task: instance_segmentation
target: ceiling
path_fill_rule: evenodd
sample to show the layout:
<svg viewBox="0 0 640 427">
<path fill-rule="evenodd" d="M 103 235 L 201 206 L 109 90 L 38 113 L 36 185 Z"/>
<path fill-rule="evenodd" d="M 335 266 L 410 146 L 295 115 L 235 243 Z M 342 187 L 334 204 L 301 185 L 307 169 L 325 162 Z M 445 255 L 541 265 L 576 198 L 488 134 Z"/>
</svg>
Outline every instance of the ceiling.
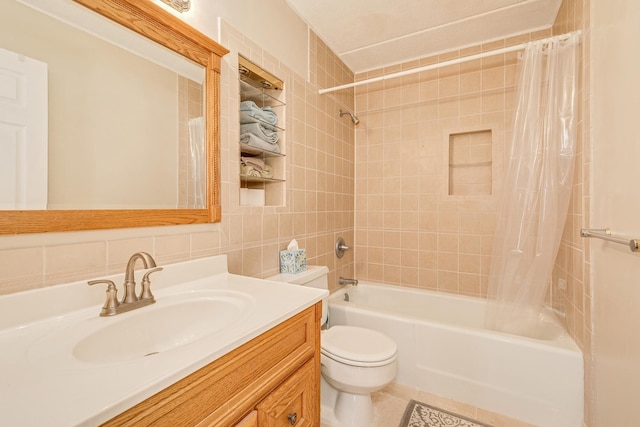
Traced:
<svg viewBox="0 0 640 427">
<path fill-rule="evenodd" d="M 376 69 L 484 42 L 550 27 L 553 23 L 562 0 L 285 0 L 342 60 L 355 73 Z"/>
</svg>

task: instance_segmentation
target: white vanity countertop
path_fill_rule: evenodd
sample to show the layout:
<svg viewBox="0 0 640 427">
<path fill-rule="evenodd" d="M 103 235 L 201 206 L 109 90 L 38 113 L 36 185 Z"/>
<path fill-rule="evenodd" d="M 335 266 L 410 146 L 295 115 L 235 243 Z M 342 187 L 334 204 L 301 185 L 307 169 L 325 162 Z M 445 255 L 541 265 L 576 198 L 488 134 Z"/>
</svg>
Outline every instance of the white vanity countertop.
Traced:
<svg viewBox="0 0 640 427">
<path fill-rule="evenodd" d="M 130 312 L 103 318 L 99 317 L 106 287 L 101 285 L 90 287 L 84 281 L 37 290 L 0 296 L 0 416 L 0 425 L 41 426 L 93 426 L 106 421 L 181 379 L 328 296 L 328 291 L 227 274 L 225 255 L 164 266 L 164 270 L 151 276 L 156 303 Z M 78 330 L 78 325 L 104 325 L 118 321 L 126 322 L 127 316 L 135 316 L 136 311 L 163 307 L 173 296 L 210 290 L 242 294 L 252 307 L 241 319 L 207 337 L 195 340 L 189 344 L 146 357 L 124 361 L 95 363 L 77 360 L 70 351 L 63 351 L 66 331 Z M 122 275 L 108 277 L 114 280 L 121 292 Z M 139 283 L 143 271 L 138 271 L 135 277 Z"/>
</svg>

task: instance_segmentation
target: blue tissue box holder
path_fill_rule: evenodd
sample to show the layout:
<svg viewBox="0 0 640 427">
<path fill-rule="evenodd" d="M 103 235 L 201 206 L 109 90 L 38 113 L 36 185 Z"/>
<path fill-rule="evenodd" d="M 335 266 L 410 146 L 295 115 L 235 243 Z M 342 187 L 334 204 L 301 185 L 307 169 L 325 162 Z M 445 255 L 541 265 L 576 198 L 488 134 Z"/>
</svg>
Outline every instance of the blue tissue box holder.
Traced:
<svg viewBox="0 0 640 427">
<path fill-rule="evenodd" d="M 307 270 L 306 261 L 306 249 L 300 249 L 298 250 L 281 250 L 279 256 L 280 254 L 280 273 L 292 274 L 299 273 Z"/>
</svg>

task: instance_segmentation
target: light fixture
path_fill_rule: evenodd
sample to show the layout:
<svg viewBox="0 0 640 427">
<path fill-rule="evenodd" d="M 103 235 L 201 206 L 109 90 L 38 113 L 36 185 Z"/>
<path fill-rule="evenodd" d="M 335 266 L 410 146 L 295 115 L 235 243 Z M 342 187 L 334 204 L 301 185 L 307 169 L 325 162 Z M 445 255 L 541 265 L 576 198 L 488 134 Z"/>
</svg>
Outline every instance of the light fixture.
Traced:
<svg viewBox="0 0 640 427">
<path fill-rule="evenodd" d="M 185 12 L 189 10 L 191 5 L 191 0 L 161 0 L 165 3 L 173 8 L 179 12 Z"/>
</svg>

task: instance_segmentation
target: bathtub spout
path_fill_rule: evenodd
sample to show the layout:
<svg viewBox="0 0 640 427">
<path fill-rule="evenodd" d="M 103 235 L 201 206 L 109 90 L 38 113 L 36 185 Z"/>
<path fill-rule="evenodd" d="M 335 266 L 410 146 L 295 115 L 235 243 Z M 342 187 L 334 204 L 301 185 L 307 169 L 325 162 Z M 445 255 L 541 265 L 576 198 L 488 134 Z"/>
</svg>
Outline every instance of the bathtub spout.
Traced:
<svg viewBox="0 0 640 427">
<path fill-rule="evenodd" d="M 358 285 L 358 280 L 354 279 L 349 279 L 341 277 L 339 277 L 339 284 L 342 285 L 348 285 L 350 284 L 356 286 Z"/>
</svg>

